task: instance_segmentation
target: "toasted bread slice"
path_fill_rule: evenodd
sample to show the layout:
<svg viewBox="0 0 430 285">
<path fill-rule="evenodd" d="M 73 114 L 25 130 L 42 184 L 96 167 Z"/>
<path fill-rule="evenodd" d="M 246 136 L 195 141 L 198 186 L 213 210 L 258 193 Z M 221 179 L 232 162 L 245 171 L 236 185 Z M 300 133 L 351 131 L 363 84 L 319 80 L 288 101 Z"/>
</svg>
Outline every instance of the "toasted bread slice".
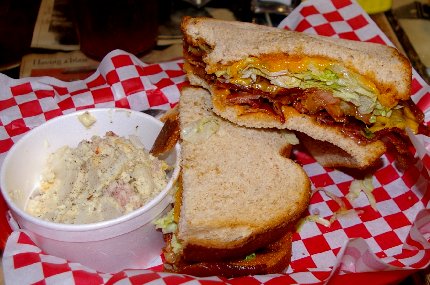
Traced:
<svg viewBox="0 0 430 285">
<path fill-rule="evenodd" d="M 179 116 L 181 132 L 182 158 L 182 201 L 178 226 L 177 238 L 181 243 L 183 248 L 181 254 L 182 261 L 189 262 L 223 261 L 234 258 L 241 258 L 280 239 L 308 207 L 310 194 L 310 181 L 303 169 L 293 161 L 281 155 L 281 151 L 288 143 L 288 131 L 273 129 L 251 129 L 239 126 L 217 116 L 212 111 L 210 94 L 202 88 L 183 88 L 179 104 Z"/>
</svg>

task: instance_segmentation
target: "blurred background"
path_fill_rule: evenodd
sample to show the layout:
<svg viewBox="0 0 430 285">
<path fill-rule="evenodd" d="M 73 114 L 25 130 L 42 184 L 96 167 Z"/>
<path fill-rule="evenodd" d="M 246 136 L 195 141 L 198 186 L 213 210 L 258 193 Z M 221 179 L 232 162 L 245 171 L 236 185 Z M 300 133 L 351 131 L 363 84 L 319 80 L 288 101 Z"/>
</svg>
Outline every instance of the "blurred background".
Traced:
<svg viewBox="0 0 430 285">
<path fill-rule="evenodd" d="M 104 1 L 100 0 L 0 0 L 0 71 L 14 78 L 29 76 L 49 75 L 65 80 L 81 79 L 89 75 L 98 62 L 109 51 L 115 48 L 120 48 L 135 54 L 147 62 L 158 61 L 181 55 L 181 36 L 179 28 L 180 20 L 184 15 L 201 16 L 252 22 L 264 25 L 276 26 L 299 4 L 301 0 L 238 0 L 234 1 L 222 0 L 151 0 Z M 408 56 L 415 68 L 427 82 L 429 82 L 430 60 L 429 47 L 430 33 L 429 0 L 414 1 L 410 0 L 358 0 L 359 4 L 364 8 L 399 49 Z M 63 63 L 67 57 L 72 58 L 67 66 Z M 69 68 L 64 71 L 58 69 Z"/>
</svg>

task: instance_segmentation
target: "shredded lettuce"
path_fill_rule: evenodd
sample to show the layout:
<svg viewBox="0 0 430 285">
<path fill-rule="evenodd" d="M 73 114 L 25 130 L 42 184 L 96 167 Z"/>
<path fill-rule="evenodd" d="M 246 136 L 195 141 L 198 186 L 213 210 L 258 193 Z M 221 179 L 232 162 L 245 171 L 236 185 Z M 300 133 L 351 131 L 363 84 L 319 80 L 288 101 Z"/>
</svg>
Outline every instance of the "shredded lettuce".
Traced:
<svg viewBox="0 0 430 285">
<path fill-rule="evenodd" d="M 250 261 L 256 258 L 256 253 L 251 253 L 253 254 L 250 254 L 245 257 L 245 261 Z"/>
<path fill-rule="evenodd" d="M 299 221 L 296 225 L 296 229 L 298 233 L 306 222 L 313 222 L 318 223 L 326 227 L 330 227 L 333 222 L 338 219 L 343 218 L 348 218 L 364 213 L 360 210 L 351 209 L 347 209 L 345 204 L 341 198 L 328 191 L 324 187 L 319 187 L 314 189 L 312 195 L 317 192 L 320 191 L 324 192 L 327 196 L 337 203 L 341 207 L 329 218 L 324 218 L 319 215 L 319 209 L 314 209 L 313 213 L 299 220 Z M 349 193 L 349 199 L 358 197 L 360 190 L 354 190 Z M 370 189 L 369 183 L 367 180 L 364 183 L 366 189 Z"/>
<path fill-rule="evenodd" d="M 178 227 L 176 222 L 174 222 L 174 209 L 171 209 L 166 215 L 158 219 L 153 222 L 156 227 L 156 229 L 161 229 L 163 234 L 168 234 L 172 233 L 172 236 L 170 241 L 170 245 L 172 250 L 174 254 L 178 254 L 182 249 L 182 245 L 178 239 L 176 235 L 177 227 Z"/>
<path fill-rule="evenodd" d="M 342 210 L 336 211 L 330 219 L 330 223 L 333 223 L 336 219 L 343 218 L 354 217 L 354 216 L 362 214 L 364 212 L 361 210 L 349 209 L 346 209 Z"/>
<path fill-rule="evenodd" d="M 213 117 L 205 117 L 201 119 L 193 122 L 187 125 L 181 132 L 181 137 L 186 141 L 193 142 L 191 143 L 203 142 L 218 131 L 219 127 L 218 120 Z"/>
<path fill-rule="evenodd" d="M 342 199 L 329 191 L 324 188 L 320 187 L 322 188 L 316 188 L 319 190 L 324 192 L 325 194 L 339 205 L 341 211 L 346 210 L 346 206 Z"/>
<path fill-rule="evenodd" d="M 306 221 L 315 222 L 325 226 L 328 227 L 331 225 L 330 221 L 326 219 L 321 217 L 318 215 L 310 215 L 305 218 Z"/>
<path fill-rule="evenodd" d="M 368 200 L 371 207 L 375 210 L 377 210 L 376 205 L 376 201 L 374 196 L 372 192 L 374 189 L 372 176 L 368 175 L 370 176 L 366 176 L 363 180 L 356 180 L 352 181 L 349 189 L 349 193 L 345 197 L 351 202 L 357 198 L 360 194 L 362 190 L 364 192 Z"/>
<path fill-rule="evenodd" d="M 172 251 L 176 254 L 178 254 L 182 249 L 182 245 L 177 238 L 175 234 L 173 235 L 172 236 L 170 244 L 172 248 Z"/>
<path fill-rule="evenodd" d="M 174 221 L 174 211 L 172 208 L 166 215 L 154 221 L 154 223 L 156 227 L 156 229 L 161 229 L 163 234 L 172 233 L 176 232 L 177 228 L 177 224 Z"/>
</svg>

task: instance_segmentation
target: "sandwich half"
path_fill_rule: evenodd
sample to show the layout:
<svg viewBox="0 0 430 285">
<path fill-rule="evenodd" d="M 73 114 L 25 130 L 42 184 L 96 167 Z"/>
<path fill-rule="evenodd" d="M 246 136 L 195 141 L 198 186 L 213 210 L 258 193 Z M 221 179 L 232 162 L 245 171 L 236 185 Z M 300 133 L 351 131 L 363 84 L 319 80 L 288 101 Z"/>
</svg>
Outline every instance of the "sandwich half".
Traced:
<svg viewBox="0 0 430 285">
<path fill-rule="evenodd" d="M 394 48 L 379 44 L 346 40 L 306 34 L 253 24 L 204 18 L 189 18 L 184 18 L 181 26 L 184 39 L 185 70 L 191 83 L 208 89 L 212 95 L 214 112 L 230 121 L 247 127 L 288 129 L 305 134 L 304 142 L 311 151 L 315 149 L 316 157 L 324 166 L 363 168 L 371 166 L 391 145 L 405 161 L 412 158 L 407 149 L 409 141 L 404 129 L 409 128 L 415 133 L 429 134 L 428 127 L 423 125 L 424 115 L 410 99 L 411 77 L 411 66 L 408 60 Z M 322 149 L 316 141 L 328 142 L 332 147 Z"/>
<path fill-rule="evenodd" d="M 199 276 L 209 276 L 213 275 L 229 277 L 253 274 L 279 273 L 288 267 L 291 256 L 292 235 L 295 230 L 295 223 L 308 207 L 310 196 L 310 181 L 303 169 L 292 160 L 284 156 L 285 148 L 289 146 L 291 133 L 281 130 L 250 129 L 236 125 L 214 114 L 209 93 L 205 89 L 188 87 L 182 90 L 179 105 L 179 119 L 181 143 L 182 171 L 173 211 L 156 224 L 164 230 L 166 242 L 164 253 L 166 270 L 174 272 Z"/>
</svg>

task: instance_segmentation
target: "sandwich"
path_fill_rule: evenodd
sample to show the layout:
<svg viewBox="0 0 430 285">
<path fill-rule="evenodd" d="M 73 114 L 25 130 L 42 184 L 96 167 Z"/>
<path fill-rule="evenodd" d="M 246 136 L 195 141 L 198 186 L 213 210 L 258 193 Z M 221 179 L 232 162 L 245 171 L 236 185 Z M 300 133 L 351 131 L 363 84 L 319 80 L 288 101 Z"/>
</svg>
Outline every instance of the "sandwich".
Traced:
<svg viewBox="0 0 430 285">
<path fill-rule="evenodd" d="M 414 133 L 429 134 L 429 128 L 423 124 L 424 115 L 410 99 L 411 79 L 411 66 L 408 60 L 394 48 L 380 44 L 353 41 L 307 34 L 254 24 L 205 18 L 195 18 L 185 17 L 181 24 L 184 41 L 184 68 L 191 84 L 204 87 L 211 92 L 214 112 L 232 122 L 246 127 L 287 129 L 297 132 L 300 139 L 321 164 L 328 167 L 346 167 L 363 169 L 373 165 L 389 149 L 394 149 L 401 162 L 410 162 L 413 158 L 408 150 L 409 140 L 405 132 L 406 127 Z"/>
<path fill-rule="evenodd" d="M 291 133 L 284 130 L 249 129 L 232 123 L 214 114 L 209 92 L 202 88 L 185 87 L 181 92 L 179 104 L 179 118 L 181 153 L 181 175 L 176 193 L 173 210 L 167 215 L 156 222 L 158 228 L 162 228 L 166 242 L 164 250 L 164 262 L 166 271 L 199 276 L 216 276 L 233 277 L 254 274 L 280 273 L 287 268 L 291 258 L 292 236 L 295 230 L 295 224 L 309 205 L 310 193 L 310 181 L 303 169 L 296 163 L 285 156 L 292 140 Z"/>
</svg>

